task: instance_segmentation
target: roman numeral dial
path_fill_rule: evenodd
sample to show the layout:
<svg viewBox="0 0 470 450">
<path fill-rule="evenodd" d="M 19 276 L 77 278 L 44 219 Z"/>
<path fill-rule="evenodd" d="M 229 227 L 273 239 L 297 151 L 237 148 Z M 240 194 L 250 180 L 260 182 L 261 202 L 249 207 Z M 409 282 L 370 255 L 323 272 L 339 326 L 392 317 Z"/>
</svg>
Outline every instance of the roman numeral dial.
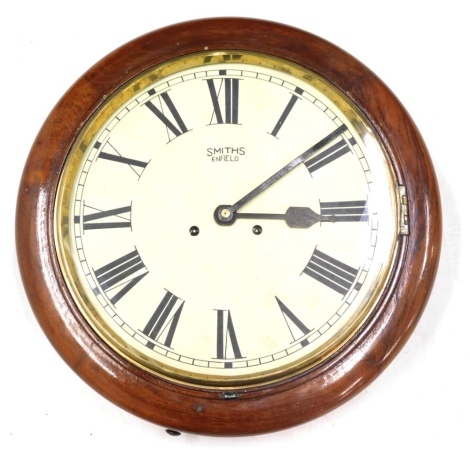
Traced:
<svg viewBox="0 0 470 450">
<path fill-rule="evenodd" d="M 161 70 L 149 69 L 114 95 L 89 123 L 74 148 L 69 166 L 72 174 L 57 198 L 63 211 L 57 217 L 57 228 L 64 227 L 62 265 L 69 267 L 73 282 L 71 289 L 87 297 L 79 305 L 95 328 L 120 355 L 151 373 L 187 385 L 239 388 L 268 383 L 280 375 L 284 380 L 313 361 L 324 361 L 329 351 L 343 345 L 358 328 L 354 318 L 376 306 L 375 287 L 384 285 L 398 225 L 394 203 L 398 197 L 385 182 L 391 178 L 384 155 L 373 153 L 381 147 L 363 139 L 371 128 L 341 94 L 319 78 L 296 66 L 285 66 L 278 60 L 253 54 L 209 53 L 196 56 L 174 60 Z"/>
</svg>

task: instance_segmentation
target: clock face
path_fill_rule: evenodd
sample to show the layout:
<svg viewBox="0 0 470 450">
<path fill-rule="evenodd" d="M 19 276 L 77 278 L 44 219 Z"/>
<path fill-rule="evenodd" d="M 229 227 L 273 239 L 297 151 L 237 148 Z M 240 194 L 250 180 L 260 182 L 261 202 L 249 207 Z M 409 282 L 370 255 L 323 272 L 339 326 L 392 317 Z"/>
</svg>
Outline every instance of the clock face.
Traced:
<svg viewBox="0 0 470 450">
<path fill-rule="evenodd" d="M 62 270 L 78 307 L 95 331 L 119 354 L 144 370 L 180 383 L 223 388 L 252 386 L 286 378 L 323 362 L 353 337 L 376 307 L 394 264 L 399 228 L 397 181 L 387 157 L 370 124 L 350 101 L 322 78 L 286 61 L 253 53 L 205 53 L 168 62 L 147 72 L 122 87 L 99 108 L 75 142 L 62 175 L 56 201 L 55 239 Z"/>
</svg>

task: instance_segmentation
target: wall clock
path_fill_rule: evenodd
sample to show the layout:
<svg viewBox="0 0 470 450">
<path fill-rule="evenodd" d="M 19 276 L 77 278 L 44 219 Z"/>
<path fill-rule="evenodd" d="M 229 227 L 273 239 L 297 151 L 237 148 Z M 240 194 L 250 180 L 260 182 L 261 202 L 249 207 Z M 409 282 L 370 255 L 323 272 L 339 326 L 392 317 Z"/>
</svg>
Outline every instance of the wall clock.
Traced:
<svg viewBox="0 0 470 450">
<path fill-rule="evenodd" d="M 229 18 L 187 22 L 152 32 L 117 49 L 85 73 L 57 104 L 38 135 L 26 165 L 19 192 L 17 219 L 18 256 L 26 292 L 36 315 L 50 341 L 73 370 L 102 395 L 128 411 L 173 430 L 210 434 L 238 435 L 274 431 L 313 419 L 346 401 L 374 380 L 404 345 L 424 309 L 437 269 L 441 231 L 439 194 L 431 162 L 417 128 L 394 96 L 370 70 L 345 52 L 318 37 L 287 26 L 258 20 Z"/>
</svg>

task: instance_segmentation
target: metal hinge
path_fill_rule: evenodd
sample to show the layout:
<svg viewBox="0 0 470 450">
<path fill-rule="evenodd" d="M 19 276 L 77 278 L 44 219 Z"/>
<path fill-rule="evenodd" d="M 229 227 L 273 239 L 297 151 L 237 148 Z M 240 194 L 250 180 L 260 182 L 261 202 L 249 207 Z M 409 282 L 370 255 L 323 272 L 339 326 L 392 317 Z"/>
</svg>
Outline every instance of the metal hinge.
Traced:
<svg viewBox="0 0 470 450">
<path fill-rule="evenodd" d="M 409 218 L 408 199 L 406 190 L 406 186 L 398 185 L 399 209 L 399 235 L 409 235 Z"/>
</svg>

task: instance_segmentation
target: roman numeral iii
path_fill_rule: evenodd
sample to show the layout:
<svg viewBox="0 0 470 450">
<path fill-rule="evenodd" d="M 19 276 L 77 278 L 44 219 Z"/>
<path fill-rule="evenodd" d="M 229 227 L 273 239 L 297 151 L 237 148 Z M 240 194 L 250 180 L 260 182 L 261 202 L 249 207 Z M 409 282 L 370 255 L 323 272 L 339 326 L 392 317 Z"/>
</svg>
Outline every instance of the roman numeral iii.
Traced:
<svg viewBox="0 0 470 450">
<path fill-rule="evenodd" d="M 349 201 L 327 202 L 320 202 L 321 215 L 330 216 L 335 216 L 335 222 L 358 222 L 362 221 L 367 222 L 369 219 L 367 200 L 358 200 L 356 201 Z"/>
</svg>

